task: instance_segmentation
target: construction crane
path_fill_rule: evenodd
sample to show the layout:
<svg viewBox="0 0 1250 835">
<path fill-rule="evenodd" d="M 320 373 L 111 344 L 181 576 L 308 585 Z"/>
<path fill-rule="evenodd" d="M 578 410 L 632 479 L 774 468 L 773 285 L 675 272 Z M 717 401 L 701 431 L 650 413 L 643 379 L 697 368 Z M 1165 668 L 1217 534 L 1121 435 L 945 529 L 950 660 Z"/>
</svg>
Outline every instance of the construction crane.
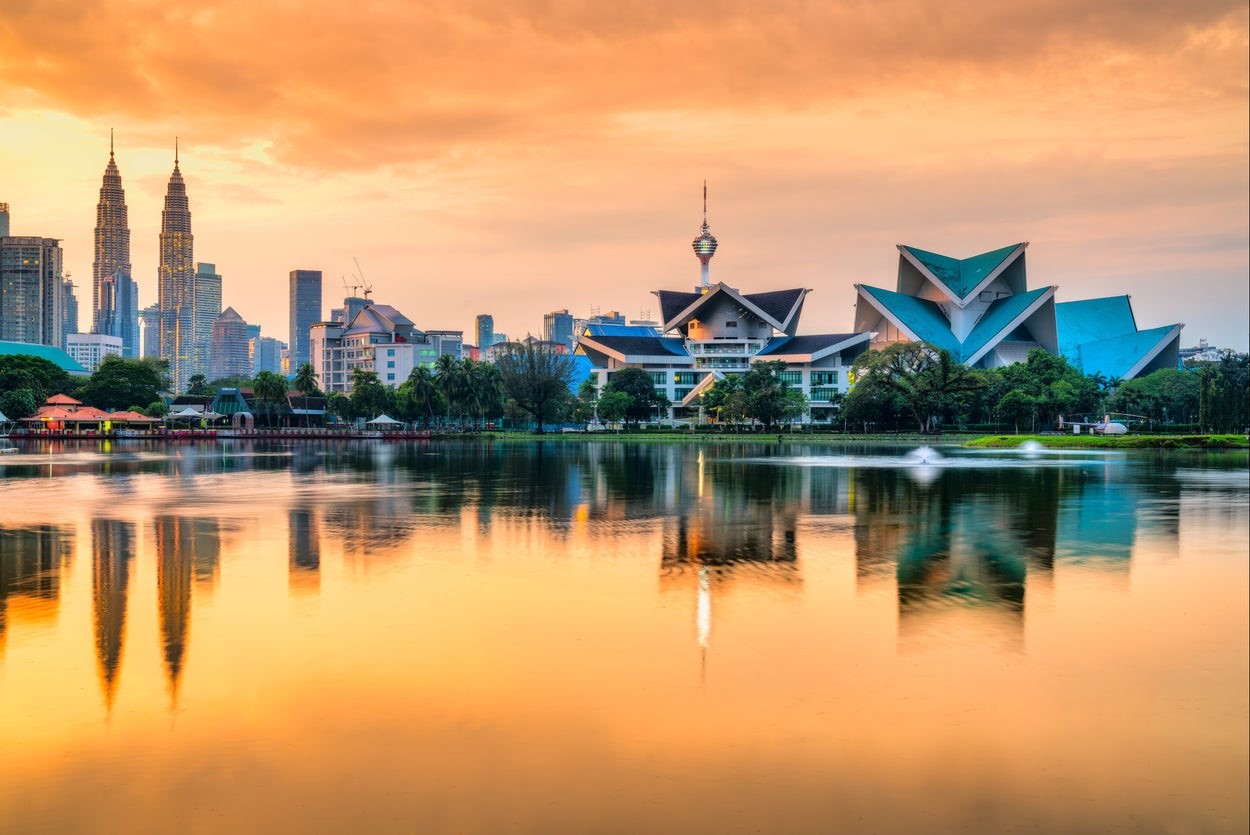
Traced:
<svg viewBox="0 0 1250 835">
<path fill-rule="evenodd" d="M 363 297 L 368 300 L 372 291 L 371 285 L 366 281 L 363 275 L 363 271 L 357 259 L 354 255 L 353 260 L 356 266 L 356 272 L 355 276 L 360 283 L 355 287 L 363 287 Z"/>
</svg>

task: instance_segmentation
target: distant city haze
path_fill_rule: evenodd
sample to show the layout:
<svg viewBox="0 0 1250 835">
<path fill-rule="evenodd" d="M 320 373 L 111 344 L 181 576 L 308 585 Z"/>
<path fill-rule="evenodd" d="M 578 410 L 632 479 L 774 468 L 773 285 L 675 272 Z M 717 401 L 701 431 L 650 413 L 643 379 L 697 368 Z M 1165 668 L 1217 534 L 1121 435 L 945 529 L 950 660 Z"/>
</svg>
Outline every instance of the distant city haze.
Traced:
<svg viewBox="0 0 1250 835">
<path fill-rule="evenodd" d="M 131 271 L 143 309 L 157 301 L 161 213 L 177 137 L 194 232 L 194 259 L 217 265 L 223 302 L 268 337 L 287 338 L 292 270 L 321 271 L 323 317 L 350 292 L 343 285 L 367 283 L 375 301 L 403 310 L 419 328 L 476 331 L 476 315 L 491 314 L 495 333 L 543 335 L 545 313 L 619 310 L 632 318 L 657 318 L 654 287 L 694 288 L 700 271 L 689 245 L 702 223 L 702 182 L 708 181 L 708 217 L 719 243 L 710 278 L 748 291 L 807 286 L 804 322 L 814 333 L 851 330 L 857 282 L 892 287 L 900 242 L 961 258 L 1027 239 L 1032 284 L 1057 284 L 1064 300 L 1129 293 L 1140 323 L 1185 322 L 1181 341 L 1247 350 L 1250 259 L 1250 22 L 1244 2 L 1016 3 L 1006 7 L 964 2 L 661 4 L 512 3 L 418 8 L 315 3 L 274 7 L 205 2 L 189 8 L 122 2 L 49 11 L 46 4 L 0 0 L 0 83 L 6 91 L 0 114 L 0 201 L 10 205 L 11 234 L 59 239 L 84 312 L 92 305 L 95 216 L 111 140 L 124 181 Z"/>
</svg>

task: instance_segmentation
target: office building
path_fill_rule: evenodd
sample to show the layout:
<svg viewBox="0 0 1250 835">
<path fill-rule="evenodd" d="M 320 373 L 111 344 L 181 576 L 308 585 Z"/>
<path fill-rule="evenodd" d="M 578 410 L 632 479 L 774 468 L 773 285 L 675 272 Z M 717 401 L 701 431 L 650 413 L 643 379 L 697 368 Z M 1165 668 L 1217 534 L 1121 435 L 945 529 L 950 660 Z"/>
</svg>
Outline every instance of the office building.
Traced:
<svg viewBox="0 0 1250 835">
<path fill-rule="evenodd" d="M 463 338 L 463 331 L 420 331 L 407 317 L 391 306 L 370 303 L 348 323 L 330 321 L 317 323 L 311 329 L 311 362 L 324 392 L 351 393 L 354 368 L 376 372 L 382 384 L 393 388 L 402 383 L 417 366 L 433 367 L 440 355 L 446 354 L 459 360 Z"/>
<path fill-rule="evenodd" d="M 172 387 L 176 393 L 185 392 L 189 377 L 195 373 L 204 373 L 204 369 L 197 369 L 195 293 L 196 278 L 190 210 L 185 183 L 180 171 L 178 153 L 176 145 L 175 165 L 167 186 L 159 242 L 158 303 L 160 314 L 160 357 L 168 363 Z"/>
<path fill-rule="evenodd" d="M 122 341 L 119 337 L 103 334 L 70 333 L 66 337 L 66 353 L 89 372 L 94 372 L 106 356 L 122 356 Z"/>
<path fill-rule="evenodd" d="M 270 337 L 259 337 L 249 341 L 249 352 L 253 376 L 263 371 L 274 373 L 282 373 L 282 356 L 287 347 L 282 341 Z"/>
<path fill-rule="evenodd" d="M 31 343 L 61 348 L 64 344 L 64 314 L 63 310 L 64 280 L 62 273 L 62 252 L 58 239 L 22 236 L 0 237 L 0 341 Z"/>
<path fill-rule="evenodd" d="M 63 284 L 62 299 L 62 330 L 63 336 L 79 332 L 79 307 L 74 284 L 67 274 Z"/>
<path fill-rule="evenodd" d="M 496 342 L 495 338 L 493 317 L 489 314 L 479 314 L 476 318 L 476 335 L 477 345 L 480 351 L 484 351 Z"/>
<path fill-rule="evenodd" d="M 0 237 L 8 237 L 10 234 L 10 208 L 8 203 L 0 202 Z"/>
<path fill-rule="evenodd" d="M 222 313 L 222 276 L 217 273 L 215 264 L 200 262 L 196 266 L 193 300 L 196 344 L 194 354 L 193 373 L 203 374 L 213 379 L 210 373 L 210 356 L 214 325 L 217 319 Z"/>
<path fill-rule="evenodd" d="M 209 355 L 210 359 L 208 378 L 211 380 L 252 376 L 252 363 L 249 354 L 248 324 L 232 307 L 228 307 L 213 321 Z"/>
<path fill-rule="evenodd" d="M 563 344 L 568 350 L 572 350 L 573 340 L 573 317 L 566 308 L 548 313 L 544 315 L 544 334 L 543 339 L 548 342 Z"/>
<path fill-rule="evenodd" d="M 140 311 L 139 317 L 141 322 L 142 342 L 142 358 L 160 358 L 160 341 L 161 319 L 159 304 L 153 304 Z"/>
<path fill-rule="evenodd" d="M 94 237 L 94 256 L 92 270 L 92 332 L 120 337 L 123 342 L 123 356 L 139 357 L 138 289 L 133 279 L 130 257 L 130 234 L 125 194 L 110 134 L 110 152 L 100 188 Z"/>
<path fill-rule="evenodd" d="M 322 272 L 314 270 L 291 270 L 289 277 L 289 306 L 290 326 L 289 339 L 290 363 L 293 372 L 298 370 L 303 364 L 310 361 L 310 332 L 313 325 L 321 321 L 322 301 Z"/>
</svg>

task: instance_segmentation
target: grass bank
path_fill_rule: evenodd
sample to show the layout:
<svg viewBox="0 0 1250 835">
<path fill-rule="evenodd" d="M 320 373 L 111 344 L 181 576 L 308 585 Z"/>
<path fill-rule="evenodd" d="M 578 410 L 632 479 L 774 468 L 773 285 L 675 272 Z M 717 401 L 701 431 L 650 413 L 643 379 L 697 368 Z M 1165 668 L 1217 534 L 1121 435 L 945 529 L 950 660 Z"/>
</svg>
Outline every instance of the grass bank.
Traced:
<svg viewBox="0 0 1250 835">
<path fill-rule="evenodd" d="M 573 433 L 551 432 L 540 435 L 526 432 L 478 432 L 472 433 L 437 435 L 438 438 L 484 440 L 530 443 L 537 440 L 566 443 L 605 442 L 694 443 L 700 444 L 715 443 L 777 443 L 779 436 L 782 443 L 794 443 L 832 445 L 872 445 L 891 446 L 910 445 L 961 444 L 975 436 L 967 435 L 874 434 L 784 433 L 714 433 L 672 432 L 611 432 Z"/>
<path fill-rule="evenodd" d="M 1047 448 L 1062 449 L 1250 449 L 1250 441 L 1245 435 L 1164 435 L 1130 434 L 1117 436 L 1093 435 L 1003 435 L 985 436 L 968 441 L 965 446 L 976 448 L 1015 448 L 1030 440 Z"/>
</svg>

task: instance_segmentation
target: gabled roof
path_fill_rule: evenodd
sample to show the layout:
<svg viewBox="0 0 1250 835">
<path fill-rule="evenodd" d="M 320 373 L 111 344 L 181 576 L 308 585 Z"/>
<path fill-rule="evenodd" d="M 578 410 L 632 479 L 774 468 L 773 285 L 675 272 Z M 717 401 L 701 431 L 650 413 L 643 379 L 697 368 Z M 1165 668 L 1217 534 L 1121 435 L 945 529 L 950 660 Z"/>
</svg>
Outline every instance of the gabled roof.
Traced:
<svg viewBox="0 0 1250 835">
<path fill-rule="evenodd" d="M 901 330 L 911 335 L 913 339 L 945 349 L 958 361 L 964 363 L 975 363 L 1009 334 L 1028 316 L 1054 295 L 1055 287 L 1045 287 L 997 300 L 989 305 L 967 337 L 961 343 L 955 336 L 937 303 L 864 285 L 857 285 L 862 297 L 866 298 Z"/>
<path fill-rule="evenodd" d="M 582 341 L 605 350 L 627 356 L 669 356 L 690 357 L 681 338 L 650 336 L 601 336 L 599 337 L 586 337 Z"/>
<path fill-rule="evenodd" d="M 945 349 L 955 356 L 960 355 L 960 345 L 951 330 L 949 322 L 935 302 L 865 285 L 857 285 L 861 295 L 872 303 L 874 307 L 915 340 L 924 342 Z"/>
<path fill-rule="evenodd" d="M 959 259 L 900 244 L 898 248 L 902 254 L 926 275 L 947 291 L 953 300 L 963 301 L 975 293 L 986 280 L 1006 266 L 1028 244 L 1019 243 L 964 259 Z"/>
<path fill-rule="evenodd" d="M 1114 336 L 1081 344 L 1075 356 L 1063 354 L 1087 375 L 1101 374 L 1110 379 L 1131 379 L 1173 340 L 1179 340 L 1181 325 L 1176 324 Z"/>
<path fill-rule="evenodd" d="M 654 291 L 661 303 L 663 318 L 662 331 L 667 332 L 679 327 L 699 315 L 698 311 L 718 296 L 725 295 L 749 312 L 777 330 L 786 331 L 800 307 L 807 290 L 802 288 L 749 295 L 743 294 L 721 282 L 711 286 L 707 293 L 679 293 L 672 291 Z M 782 316 L 775 315 L 780 311 L 784 312 Z M 677 306 L 684 301 L 684 306 Z"/>
<path fill-rule="evenodd" d="M 60 393 L 49 396 L 45 402 L 47 405 L 66 406 L 77 406 L 82 405 L 82 401 L 79 401 L 72 397 L 63 393 Z"/>
<path fill-rule="evenodd" d="M 777 338 L 770 341 L 755 357 L 803 357 L 810 361 L 848 346 L 871 339 L 871 332 L 860 333 L 807 335 Z"/>
<path fill-rule="evenodd" d="M 1080 345 L 1114 336 L 1122 336 L 1135 333 L 1137 329 L 1129 297 L 1125 295 L 1058 303 L 1055 305 L 1057 334 L 1060 352 L 1071 358 L 1077 357 Z"/>
<path fill-rule="evenodd" d="M 785 290 L 748 294 L 743 294 L 743 298 L 748 300 L 784 326 L 788 325 L 791 317 L 806 296 L 807 290 L 803 288 L 794 288 Z"/>
<path fill-rule="evenodd" d="M 657 327 L 646 325 L 628 325 L 613 323 L 593 323 L 588 323 L 582 333 L 594 336 L 659 336 Z"/>
<path fill-rule="evenodd" d="M 343 336 L 361 333 L 393 333 L 397 330 L 405 329 L 413 327 L 413 322 L 393 307 L 389 305 L 375 305 L 371 304 L 361 309 L 347 326 Z"/>
<path fill-rule="evenodd" d="M 1018 326 L 1020 317 L 1027 315 L 1035 305 L 1053 296 L 1055 287 L 1043 287 L 997 300 L 990 304 L 961 345 L 960 362 L 974 363 Z"/>
<path fill-rule="evenodd" d="M 654 292 L 660 302 L 662 322 L 667 323 L 700 298 L 704 294 L 689 292 L 659 290 Z"/>
</svg>

